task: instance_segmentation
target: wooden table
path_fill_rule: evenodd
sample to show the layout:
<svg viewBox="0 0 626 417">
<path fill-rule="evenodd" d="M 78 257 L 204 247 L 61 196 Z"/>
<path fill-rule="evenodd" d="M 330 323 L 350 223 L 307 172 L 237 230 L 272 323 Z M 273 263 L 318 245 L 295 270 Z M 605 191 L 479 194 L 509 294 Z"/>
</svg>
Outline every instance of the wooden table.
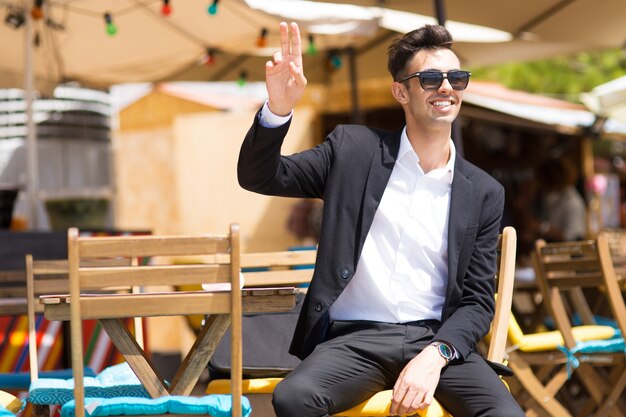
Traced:
<svg viewBox="0 0 626 417">
<path fill-rule="evenodd" d="M 128 317 L 138 317 L 160 316 L 158 307 L 164 303 L 171 302 L 172 297 L 179 297 L 182 292 L 170 293 L 155 294 L 116 294 L 94 297 L 82 296 L 82 307 L 84 319 L 98 319 L 114 344 L 137 375 L 151 397 L 156 398 L 167 395 L 189 395 L 193 389 L 220 341 L 230 324 L 230 317 L 226 309 L 223 314 L 213 314 L 209 316 L 186 357 L 182 362 L 171 383 L 167 384 L 154 367 L 150 359 L 121 319 Z M 243 313 L 272 312 L 290 311 L 295 305 L 295 289 L 290 287 L 283 288 L 267 288 L 245 289 L 241 292 Z M 220 309 L 220 305 L 227 305 L 230 292 L 219 293 L 199 291 L 185 292 L 185 302 L 180 305 L 179 315 L 203 314 Z M 41 297 L 45 316 L 49 320 L 70 321 L 69 295 Z M 99 319 L 100 313 L 105 308 L 108 312 L 115 311 L 116 318 Z"/>
</svg>

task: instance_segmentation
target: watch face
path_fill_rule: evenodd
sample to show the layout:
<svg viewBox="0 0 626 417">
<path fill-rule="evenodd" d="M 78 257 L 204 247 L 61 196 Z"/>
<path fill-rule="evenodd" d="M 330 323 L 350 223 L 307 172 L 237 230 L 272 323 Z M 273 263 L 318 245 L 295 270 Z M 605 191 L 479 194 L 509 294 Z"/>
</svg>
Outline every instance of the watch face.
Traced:
<svg viewBox="0 0 626 417">
<path fill-rule="evenodd" d="M 453 354 L 451 349 L 448 345 L 444 343 L 440 343 L 438 346 L 439 353 L 440 353 L 442 357 L 449 361 L 452 357 L 452 353 Z"/>
</svg>

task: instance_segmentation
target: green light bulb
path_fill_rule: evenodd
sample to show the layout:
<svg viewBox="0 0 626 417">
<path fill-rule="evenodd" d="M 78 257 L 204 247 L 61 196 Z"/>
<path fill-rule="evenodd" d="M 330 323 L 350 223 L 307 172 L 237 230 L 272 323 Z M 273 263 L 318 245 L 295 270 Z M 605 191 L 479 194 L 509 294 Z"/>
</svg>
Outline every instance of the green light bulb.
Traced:
<svg viewBox="0 0 626 417">
<path fill-rule="evenodd" d="M 108 23 L 106 26 L 106 31 L 109 36 L 113 36 L 117 34 L 117 27 L 112 23 Z"/>
</svg>

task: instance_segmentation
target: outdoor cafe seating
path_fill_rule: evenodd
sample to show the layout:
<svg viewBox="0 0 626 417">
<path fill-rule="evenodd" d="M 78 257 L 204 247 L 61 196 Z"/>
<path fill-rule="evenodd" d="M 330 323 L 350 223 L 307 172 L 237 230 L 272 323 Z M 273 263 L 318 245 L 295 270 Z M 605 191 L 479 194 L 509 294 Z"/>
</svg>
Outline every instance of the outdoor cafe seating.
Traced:
<svg viewBox="0 0 626 417">
<path fill-rule="evenodd" d="M 626 348 L 623 335 L 626 330 L 626 309 L 619 276 L 615 272 L 607 234 L 601 233 L 594 239 L 584 241 L 547 243 L 539 239 L 535 244 L 534 259 L 537 282 L 543 294 L 545 306 L 562 338 L 562 342 L 558 348 L 562 353 L 561 360 L 552 360 L 556 363 L 562 362 L 561 369 L 555 374 L 542 392 L 552 400 L 573 377 L 584 390 L 583 401 L 567 414 L 564 409 L 550 415 L 567 416 L 577 414 L 599 416 L 610 415 L 614 416 L 625 415 L 626 407 L 622 400 L 626 382 Z M 613 334 L 585 338 L 576 332 L 578 323 L 596 328 L 601 320 L 614 326 Z M 595 306 L 609 306 L 601 311 L 610 316 L 602 318 L 597 316 Z M 535 397 L 538 403 L 547 402 L 544 397 Z"/>
</svg>

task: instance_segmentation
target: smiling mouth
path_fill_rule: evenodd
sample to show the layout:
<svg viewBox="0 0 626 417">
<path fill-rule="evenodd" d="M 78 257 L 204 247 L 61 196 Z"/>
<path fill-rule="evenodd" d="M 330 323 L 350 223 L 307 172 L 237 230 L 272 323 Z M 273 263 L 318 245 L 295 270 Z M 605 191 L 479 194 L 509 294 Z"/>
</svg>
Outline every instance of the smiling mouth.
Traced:
<svg viewBox="0 0 626 417">
<path fill-rule="evenodd" d="M 431 102 L 431 104 L 435 107 L 443 109 L 443 108 L 447 108 L 453 105 L 455 101 L 451 100 L 436 100 Z"/>
</svg>

